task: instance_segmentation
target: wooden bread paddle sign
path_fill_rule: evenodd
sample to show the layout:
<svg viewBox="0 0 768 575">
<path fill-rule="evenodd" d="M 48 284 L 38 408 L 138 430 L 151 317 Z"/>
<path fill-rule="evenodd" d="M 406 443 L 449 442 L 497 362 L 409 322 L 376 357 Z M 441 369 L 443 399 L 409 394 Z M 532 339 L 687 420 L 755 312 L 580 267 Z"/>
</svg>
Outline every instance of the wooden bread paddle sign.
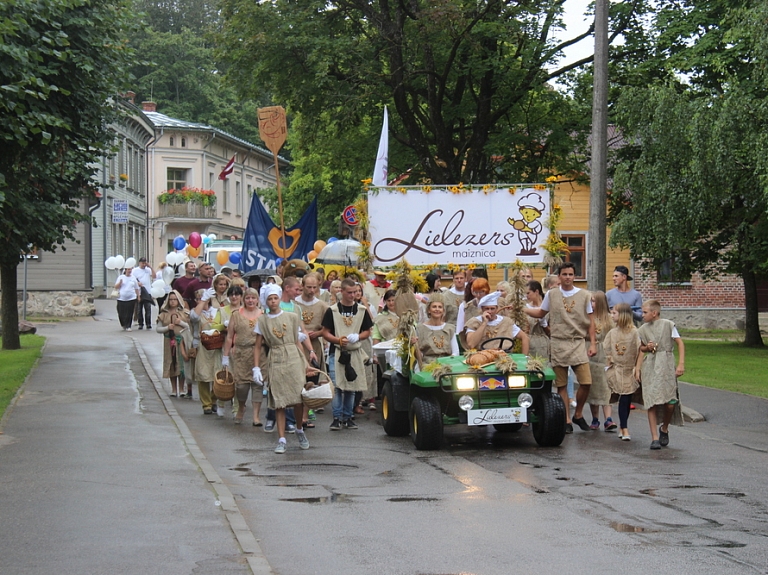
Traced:
<svg viewBox="0 0 768 575">
<path fill-rule="evenodd" d="M 276 182 L 282 241 L 282 249 L 276 250 L 277 256 L 287 260 L 289 253 L 286 238 L 284 220 L 278 157 L 279 151 L 286 141 L 287 131 L 287 126 L 285 109 L 281 106 L 273 106 L 257 109 L 260 136 L 265 145 L 273 154 L 275 166 Z"/>
</svg>

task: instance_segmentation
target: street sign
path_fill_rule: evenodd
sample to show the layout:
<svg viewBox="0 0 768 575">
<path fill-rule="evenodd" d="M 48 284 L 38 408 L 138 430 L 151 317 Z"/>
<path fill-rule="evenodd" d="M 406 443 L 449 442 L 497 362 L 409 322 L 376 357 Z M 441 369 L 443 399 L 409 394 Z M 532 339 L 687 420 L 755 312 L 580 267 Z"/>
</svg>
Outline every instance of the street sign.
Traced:
<svg viewBox="0 0 768 575">
<path fill-rule="evenodd" d="M 113 200 L 112 223 L 123 224 L 128 223 L 128 214 L 129 208 L 127 200 L 118 200 Z"/>
<path fill-rule="evenodd" d="M 350 226 L 357 226 L 360 221 L 358 217 L 356 208 L 352 204 L 343 209 L 342 218 L 345 223 Z"/>
</svg>

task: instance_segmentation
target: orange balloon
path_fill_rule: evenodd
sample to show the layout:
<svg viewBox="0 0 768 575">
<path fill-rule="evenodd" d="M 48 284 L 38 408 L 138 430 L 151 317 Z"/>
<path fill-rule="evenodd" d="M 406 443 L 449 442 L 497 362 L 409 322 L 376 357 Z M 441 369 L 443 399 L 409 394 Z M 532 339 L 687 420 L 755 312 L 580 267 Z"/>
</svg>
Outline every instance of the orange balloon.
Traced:
<svg viewBox="0 0 768 575">
<path fill-rule="evenodd" d="M 317 256 L 318 255 L 317 251 L 313 250 L 309 252 L 308 251 L 307 258 L 310 260 L 314 260 Z"/>
<path fill-rule="evenodd" d="M 223 266 L 224 265 L 229 261 L 229 252 L 226 250 L 218 250 L 216 258 L 218 263 Z"/>
<path fill-rule="evenodd" d="M 202 248 L 195 248 L 190 245 L 187 248 L 187 252 L 190 257 L 195 257 L 195 258 L 199 256 L 201 249 Z"/>
<path fill-rule="evenodd" d="M 325 241 L 321 240 L 318 240 L 314 243 L 313 250 L 319 254 L 326 245 L 327 245 Z"/>
</svg>

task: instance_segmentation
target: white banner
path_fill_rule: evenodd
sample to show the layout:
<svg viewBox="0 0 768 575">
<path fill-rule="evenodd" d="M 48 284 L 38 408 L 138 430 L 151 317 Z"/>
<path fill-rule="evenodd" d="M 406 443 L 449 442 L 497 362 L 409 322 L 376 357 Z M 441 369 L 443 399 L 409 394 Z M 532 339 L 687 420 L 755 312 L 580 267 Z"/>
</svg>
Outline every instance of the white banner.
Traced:
<svg viewBox="0 0 768 575">
<path fill-rule="evenodd" d="M 511 263 L 517 260 L 528 263 L 541 263 L 546 252 L 541 246 L 547 241 L 550 231 L 548 225 L 550 214 L 550 190 L 546 185 L 520 184 L 516 185 L 489 185 L 470 190 L 458 186 L 409 188 L 373 188 L 368 193 L 369 228 L 371 239 L 371 252 L 376 266 L 391 266 L 404 258 L 412 265 L 453 264 L 498 264 Z"/>
</svg>

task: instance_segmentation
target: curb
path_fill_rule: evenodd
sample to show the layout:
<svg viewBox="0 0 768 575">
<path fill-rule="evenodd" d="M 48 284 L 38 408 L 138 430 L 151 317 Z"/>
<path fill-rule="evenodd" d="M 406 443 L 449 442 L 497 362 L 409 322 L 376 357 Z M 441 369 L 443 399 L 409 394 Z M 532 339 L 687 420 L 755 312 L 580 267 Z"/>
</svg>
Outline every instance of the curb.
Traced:
<svg viewBox="0 0 768 575">
<path fill-rule="evenodd" d="M 696 411 L 691 408 L 687 407 L 683 405 L 681 408 L 682 414 L 685 422 L 698 423 L 705 421 L 706 419 L 703 415 Z"/>
<path fill-rule="evenodd" d="M 136 338 L 131 337 L 143 365 L 167 413 L 176 426 L 188 451 L 211 486 L 218 499 L 233 533 L 244 554 L 253 575 L 275 575 L 264 554 L 258 542 L 249 528 L 231 492 L 200 449 L 188 427 L 165 392 L 161 379 L 157 377 L 141 345 Z"/>
</svg>

